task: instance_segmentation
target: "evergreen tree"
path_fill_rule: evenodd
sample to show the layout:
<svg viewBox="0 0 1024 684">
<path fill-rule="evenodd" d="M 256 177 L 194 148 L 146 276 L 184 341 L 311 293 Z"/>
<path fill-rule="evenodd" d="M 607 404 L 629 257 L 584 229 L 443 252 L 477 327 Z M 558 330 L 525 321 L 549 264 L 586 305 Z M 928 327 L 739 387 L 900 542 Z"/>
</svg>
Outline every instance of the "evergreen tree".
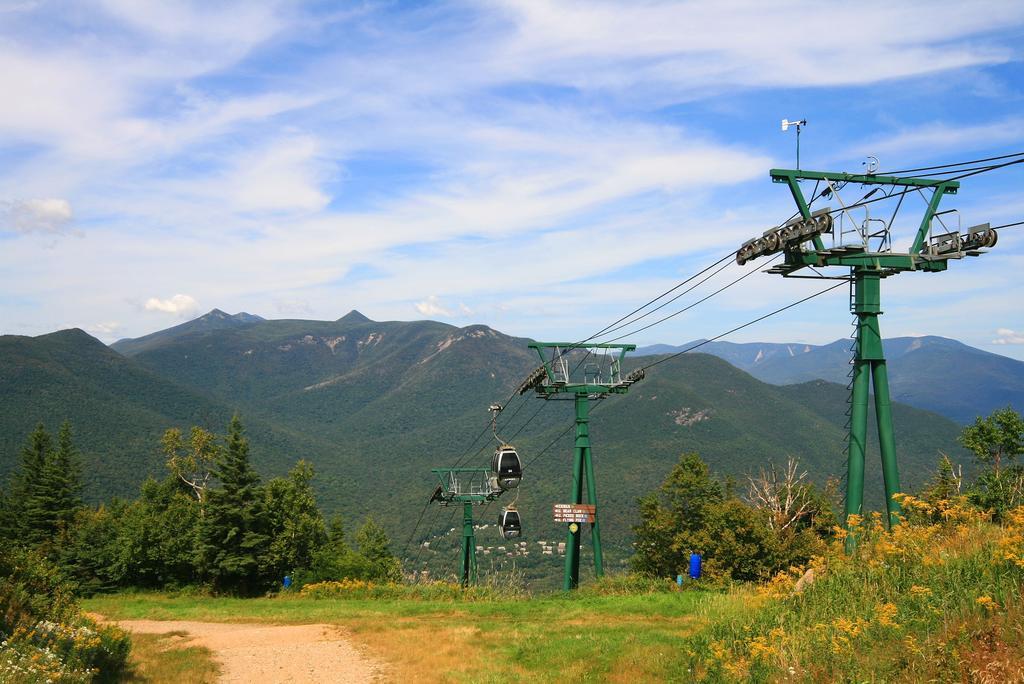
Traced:
<svg viewBox="0 0 1024 684">
<path fill-rule="evenodd" d="M 56 531 L 67 529 L 72 523 L 77 512 L 82 506 L 81 460 L 73 443 L 70 423 L 65 420 L 59 431 L 57 448 L 47 459 L 44 467 L 43 488 L 44 506 L 48 512 L 47 517 L 52 520 Z"/>
<path fill-rule="evenodd" d="M 313 556 L 327 541 L 327 530 L 317 504 L 311 484 L 314 474 L 312 466 L 305 461 L 300 460 L 286 478 L 276 478 L 267 483 L 265 490 L 270 539 L 268 555 L 265 561 L 266 573 L 278 579 L 299 569 L 308 569 L 311 565 Z"/>
<path fill-rule="evenodd" d="M 335 513 L 331 518 L 328 534 L 328 544 L 338 549 L 347 549 L 347 538 L 344 529 L 344 522 L 341 513 Z"/>
<path fill-rule="evenodd" d="M 259 477 L 250 464 L 248 440 L 244 436 L 240 419 L 236 414 L 229 425 L 226 448 L 217 463 L 213 474 L 221 485 L 207 492 L 206 508 L 200 524 L 200 553 L 204 570 L 216 589 L 246 595 L 256 593 L 270 585 L 270 579 L 261 575 L 261 562 L 268 552 L 267 516 Z"/>
<path fill-rule="evenodd" d="M 12 479 L 9 516 L 12 538 L 15 544 L 30 546 L 35 546 L 53 537 L 56 530 L 56 520 L 46 505 L 46 489 L 47 465 L 52 449 L 52 439 L 41 422 L 28 437 L 25 445 L 22 450 L 19 468 Z"/>
<path fill-rule="evenodd" d="M 0 486 L 0 545 L 7 547 L 13 543 L 14 537 L 10 498 L 6 491 Z"/>
<path fill-rule="evenodd" d="M 371 517 L 367 517 L 364 523 L 356 533 L 355 540 L 359 554 L 368 560 L 376 571 L 373 579 L 389 581 L 398 581 L 401 577 L 401 569 L 400 562 L 393 554 L 390 549 L 391 540 L 384 529 Z"/>
</svg>

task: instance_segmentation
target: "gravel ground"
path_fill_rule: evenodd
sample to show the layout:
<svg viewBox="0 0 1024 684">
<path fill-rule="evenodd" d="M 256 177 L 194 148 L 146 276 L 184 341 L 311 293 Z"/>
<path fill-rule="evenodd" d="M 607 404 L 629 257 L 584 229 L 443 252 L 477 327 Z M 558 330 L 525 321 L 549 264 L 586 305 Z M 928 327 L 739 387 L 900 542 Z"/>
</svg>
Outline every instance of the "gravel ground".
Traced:
<svg viewBox="0 0 1024 684">
<path fill-rule="evenodd" d="M 251 683 L 267 684 L 285 682 L 326 684 L 380 681 L 386 678 L 383 664 L 367 656 L 351 644 L 337 626 L 322 624 L 300 625 L 276 625 L 211 623 L 184 621 L 135 620 L 117 622 L 119 626 L 130 632 L 153 634 L 184 631 L 189 636 L 181 638 L 181 646 L 202 646 L 211 650 L 221 669 L 221 682 L 232 684 Z"/>
</svg>

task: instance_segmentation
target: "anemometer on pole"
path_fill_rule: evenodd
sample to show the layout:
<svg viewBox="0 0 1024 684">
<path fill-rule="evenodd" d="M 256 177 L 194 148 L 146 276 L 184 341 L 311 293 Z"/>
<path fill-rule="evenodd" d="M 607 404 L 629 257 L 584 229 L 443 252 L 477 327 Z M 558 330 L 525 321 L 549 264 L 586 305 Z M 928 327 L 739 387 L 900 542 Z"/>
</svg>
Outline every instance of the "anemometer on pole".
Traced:
<svg viewBox="0 0 1024 684">
<path fill-rule="evenodd" d="M 631 384 L 643 379 L 643 370 L 635 371 L 623 379 L 621 365 L 626 352 L 636 349 L 633 344 L 599 344 L 585 345 L 570 343 L 532 343 L 528 346 L 537 351 L 542 365 L 519 388 L 520 395 L 532 388 L 544 399 L 573 398 L 575 405 L 575 440 L 572 500 L 571 504 L 555 504 L 555 521 L 568 522 L 568 533 L 563 587 L 566 591 L 575 589 L 579 583 L 581 524 L 590 523 L 596 576 L 603 576 L 603 561 L 597 507 L 596 487 L 589 436 L 589 405 L 591 399 L 601 399 L 610 394 L 625 394 Z M 584 504 L 583 495 L 584 481 L 586 486 L 588 504 Z M 572 377 L 583 366 L 583 378 Z M 576 365 L 570 370 L 572 361 Z"/>
<path fill-rule="evenodd" d="M 798 218 L 768 230 L 760 237 L 745 242 L 736 253 L 740 265 L 762 256 L 783 252 L 784 262 L 766 271 L 786 277 L 845 279 L 850 282 L 850 312 L 855 315 L 852 369 L 845 517 L 862 512 L 869 387 L 872 383 L 889 524 L 895 522 L 899 507 L 893 497 L 900 489 L 886 365 L 879 323 L 881 311 L 880 290 L 882 279 L 905 271 L 938 272 L 947 270 L 949 260 L 982 255 L 982 248 L 995 246 L 998 234 L 986 223 L 961 232 L 959 225 L 950 225 L 957 211 L 937 211 L 943 195 L 957 193 L 959 182 L 940 178 L 879 176 L 872 173 L 877 159 L 866 175 L 775 169 L 769 171 L 773 182 L 787 185 L 798 207 Z M 918 193 L 927 205 L 910 248 L 905 252 L 893 251 L 890 235 L 891 224 L 907 196 Z M 815 198 L 832 196 L 842 208 L 834 211 L 826 209 L 812 213 L 801 189 L 800 181 L 815 181 Z M 866 205 L 882 199 L 899 197 L 899 204 L 890 218 L 872 218 Z M 854 204 L 844 204 L 838 192 L 849 185 L 873 188 Z M 835 266 L 849 269 L 848 275 L 826 276 L 816 269 Z M 832 247 L 825 247 L 822 235 L 832 235 Z M 853 210 L 863 210 L 863 220 L 855 220 Z M 796 274 L 806 268 L 815 275 Z M 853 536 L 847 538 L 847 548 L 852 548 Z"/>
</svg>

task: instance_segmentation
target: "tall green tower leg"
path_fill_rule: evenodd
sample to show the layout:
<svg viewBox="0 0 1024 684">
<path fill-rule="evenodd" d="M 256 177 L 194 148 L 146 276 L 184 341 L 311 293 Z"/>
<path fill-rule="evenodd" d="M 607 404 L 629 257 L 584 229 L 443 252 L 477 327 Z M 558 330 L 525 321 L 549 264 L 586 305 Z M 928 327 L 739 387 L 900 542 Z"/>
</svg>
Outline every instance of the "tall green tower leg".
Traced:
<svg viewBox="0 0 1024 684">
<path fill-rule="evenodd" d="M 588 503 L 595 506 L 594 521 L 591 525 L 592 540 L 594 556 L 595 572 L 596 577 L 603 577 L 603 558 L 600 534 L 599 520 L 597 510 L 596 483 L 593 466 L 591 447 L 588 445 L 585 450 L 585 467 L 587 483 L 588 499 Z"/>
<path fill-rule="evenodd" d="M 900 491 L 898 467 L 895 447 L 894 434 L 886 362 L 883 360 L 872 363 L 875 405 L 884 483 L 886 498 L 887 519 L 890 526 L 897 522 L 897 516 L 900 512 L 900 506 L 892 497 Z"/>
<path fill-rule="evenodd" d="M 845 510 L 846 519 L 852 514 L 861 514 L 863 502 L 864 474 L 867 427 L 868 393 L 870 378 L 869 362 L 858 361 L 855 366 L 849 441 L 847 483 Z M 854 543 L 852 535 L 847 537 L 847 550 L 852 550 Z"/>
<path fill-rule="evenodd" d="M 464 587 L 476 582 L 477 576 L 477 565 L 475 541 L 473 522 L 472 504 L 468 502 L 464 503 L 462 558 L 462 573 L 461 582 Z"/>
<path fill-rule="evenodd" d="M 588 427 L 589 397 L 585 394 L 575 394 L 576 427 L 572 503 L 582 504 L 585 459 L 589 457 L 589 431 Z M 577 588 L 579 581 L 580 549 L 581 531 L 579 524 L 574 523 L 569 526 L 566 549 L 566 559 L 563 588 L 567 591 Z"/>
</svg>

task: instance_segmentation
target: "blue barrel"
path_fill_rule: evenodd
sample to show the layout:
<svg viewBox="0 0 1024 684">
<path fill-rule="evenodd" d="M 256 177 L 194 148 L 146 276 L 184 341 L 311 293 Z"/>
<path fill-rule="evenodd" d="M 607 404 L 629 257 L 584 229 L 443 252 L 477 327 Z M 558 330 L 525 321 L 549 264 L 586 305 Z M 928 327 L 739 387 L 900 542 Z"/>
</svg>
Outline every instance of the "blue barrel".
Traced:
<svg viewBox="0 0 1024 684">
<path fill-rule="evenodd" d="M 286 589 L 290 588 L 292 584 L 292 580 L 291 576 L 286 575 L 283 579 L 283 587 Z"/>
<path fill-rule="evenodd" d="M 693 553 L 690 555 L 689 570 L 689 577 L 692 579 L 699 579 L 701 575 L 702 561 L 702 556 L 697 553 Z"/>
</svg>

